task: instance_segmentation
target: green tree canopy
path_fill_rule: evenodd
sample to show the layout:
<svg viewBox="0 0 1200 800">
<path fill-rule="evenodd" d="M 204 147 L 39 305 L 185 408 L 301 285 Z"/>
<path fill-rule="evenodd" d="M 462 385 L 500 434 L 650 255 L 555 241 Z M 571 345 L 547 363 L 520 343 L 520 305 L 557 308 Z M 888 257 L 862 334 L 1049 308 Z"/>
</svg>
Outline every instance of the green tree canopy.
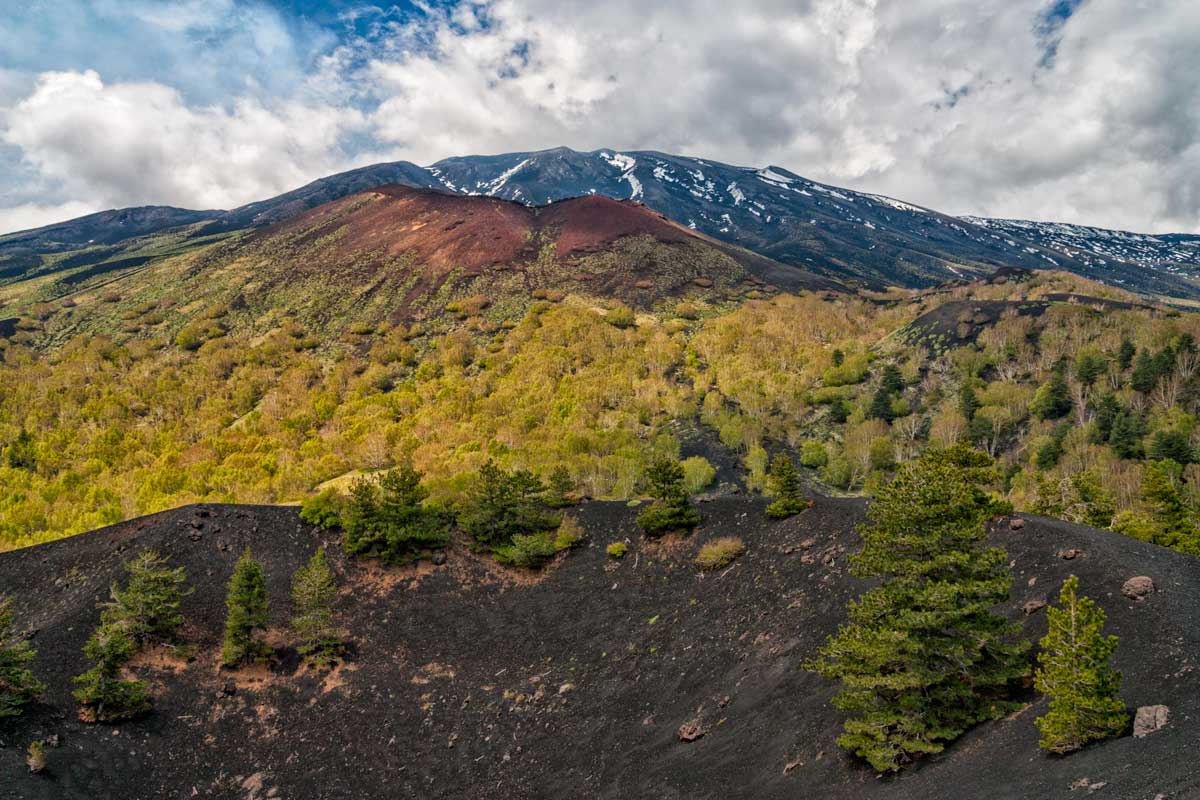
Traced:
<svg viewBox="0 0 1200 800">
<path fill-rule="evenodd" d="M 684 484 L 684 474 L 682 466 L 674 459 L 659 457 L 654 460 L 646 471 L 646 478 L 650 485 L 650 493 L 654 500 L 652 504 L 638 515 L 637 522 L 647 535 L 655 536 L 674 531 L 689 531 L 699 525 L 701 518 L 700 513 L 691 503 Z"/>
<path fill-rule="evenodd" d="M 221 653 L 222 666 L 233 668 L 245 662 L 265 656 L 268 651 L 267 645 L 259 638 L 258 633 L 265 630 L 269 622 L 269 614 L 265 575 L 261 564 L 254 557 L 248 547 L 236 563 L 229 585 L 226 601 L 227 615 L 224 640 Z"/>
<path fill-rule="evenodd" d="M 868 514 L 871 523 L 860 529 L 865 545 L 851 560 L 853 574 L 882 581 L 850 604 L 850 622 L 831 637 L 808 667 L 843 685 L 833 703 L 849 715 L 838 743 L 882 771 L 896 770 L 921 755 L 938 752 L 975 723 L 1002 714 L 1010 705 L 1002 701 L 1011 684 L 1028 674 L 1027 643 L 1019 639 L 1019 628 L 990 610 L 1007 599 L 1011 581 L 1004 549 L 983 547 L 986 520 L 1006 508 L 983 490 L 996 476 L 988 456 L 959 446 L 943 451 L 933 451 L 900 467 L 895 479 L 879 493 Z"/>
<path fill-rule="evenodd" d="M 801 483 L 793 461 L 786 453 L 780 452 L 772 459 L 768 479 L 768 487 L 775 500 L 766 510 L 767 515 L 774 518 L 784 518 L 792 516 L 809 507 L 809 502 L 803 495 Z"/>
<path fill-rule="evenodd" d="M 187 579 L 184 567 L 169 568 L 166 559 L 152 549 L 143 551 L 135 558 L 125 564 L 127 578 L 125 588 L 115 584 L 111 587 L 111 600 L 102 607 L 101 624 L 120 626 L 136 643 L 141 644 L 151 639 L 172 640 L 183 620 L 180 610 L 180 603 L 186 594 L 182 588 Z"/>
<path fill-rule="evenodd" d="M 333 606 L 337 596 L 337 587 L 323 547 L 318 548 L 306 566 L 297 570 L 293 577 L 291 593 L 294 611 L 291 623 L 299 641 L 298 652 L 314 664 L 325 665 L 333 662 L 342 652 L 344 645 L 343 637 L 337 628 L 333 616 Z"/>
<path fill-rule="evenodd" d="M 1079 749 L 1087 742 L 1121 734 L 1128 724 L 1129 716 L 1119 696 L 1120 674 L 1111 668 L 1109 661 L 1118 644 L 1117 637 L 1102 635 L 1106 614 L 1090 599 L 1078 594 L 1078 579 L 1073 575 L 1064 582 L 1060 595 L 1060 608 L 1047 608 L 1049 631 L 1040 643 L 1039 666 L 1035 674 L 1035 687 L 1049 697 L 1049 712 L 1035 720 L 1041 735 L 1040 746 L 1052 752 L 1064 753 Z"/>
<path fill-rule="evenodd" d="M 25 706 L 37 699 L 45 690 L 45 685 L 38 680 L 29 665 L 36 657 L 36 652 L 30 643 L 16 632 L 13 622 L 12 598 L 0 596 L 0 718 L 19 715 Z"/>
<path fill-rule="evenodd" d="M 421 483 L 422 475 L 406 463 L 388 471 L 375 480 L 360 477 L 352 486 L 351 495 L 342 512 L 342 524 L 345 534 L 343 545 L 348 554 L 379 558 L 394 563 L 403 563 L 429 554 L 430 550 L 443 546 L 449 540 L 450 532 L 446 519 L 438 512 L 426 508 L 423 504 L 429 493 Z"/>
<path fill-rule="evenodd" d="M 544 505 L 546 487 L 535 474 L 527 470 L 506 471 L 489 459 L 481 468 L 475 481 L 469 488 L 458 517 L 458 523 L 478 544 L 492 549 L 512 545 L 514 536 L 527 535 L 557 527 L 560 517 L 546 512 Z"/>
</svg>

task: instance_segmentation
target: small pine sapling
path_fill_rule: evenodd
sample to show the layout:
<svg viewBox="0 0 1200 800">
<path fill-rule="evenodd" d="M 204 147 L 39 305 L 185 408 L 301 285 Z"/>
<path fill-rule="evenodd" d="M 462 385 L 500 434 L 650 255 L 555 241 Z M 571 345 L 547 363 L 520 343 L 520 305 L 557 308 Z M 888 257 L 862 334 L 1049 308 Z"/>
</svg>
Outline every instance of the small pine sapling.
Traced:
<svg viewBox="0 0 1200 800">
<path fill-rule="evenodd" d="M 269 653 L 269 647 L 259 638 L 258 633 L 265 630 L 269 621 L 269 613 L 265 577 L 262 567 L 248 547 L 237 562 L 229 584 L 226 602 L 227 618 L 221 657 L 222 667 L 234 668 L 247 661 L 263 658 Z"/>
<path fill-rule="evenodd" d="M 1108 663 L 1118 644 L 1117 636 L 1104 636 L 1102 631 L 1106 616 L 1093 600 L 1078 594 L 1079 580 L 1073 575 L 1063 583 L 1060 595 L 1060 608 L 1047 609 L 1049 629 L 1041 643 L 1035 680 L 1036 689 L 1049 696 L 1049 712 L 1037 719 L 1036 724 L 1041 734 L 1040 746 L 1051 752 L 1061 754 L 1080 749 L 1088 742 L 1122 734 L 1130 720 L 1125 705 L 1118 696 L 1121 675 Z"/>
</svg>

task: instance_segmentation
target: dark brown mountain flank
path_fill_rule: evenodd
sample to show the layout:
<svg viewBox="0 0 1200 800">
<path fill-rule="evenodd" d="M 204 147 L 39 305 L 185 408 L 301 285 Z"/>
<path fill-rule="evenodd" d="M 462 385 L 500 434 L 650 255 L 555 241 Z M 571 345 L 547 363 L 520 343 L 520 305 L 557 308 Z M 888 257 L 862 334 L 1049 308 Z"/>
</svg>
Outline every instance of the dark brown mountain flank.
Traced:
<svg viewBox="0 0 1200 800">
<path fill-rule="evenodd" d="M 604 252 L 659 248 L 658 259 L 687 261 L 708 256 L 729 261 L 724 270 L 713 265 L 711 271 L 761 270 L 766 259 L 710 239 L 673 222 L 637 202 L 616 200 L 602 195 L 571 198 L 537 208 L 491 197 L 458 195 L 391 184 L 336 200 L 255 234 L 251 241 L 266 248 L 275 243 L 288 247 L 322 247 L 323 263 L 307 260 L 294 264 L 296 269 L 327 269 L 329 264 L 351 260 L 368 270 L 402 258 L 422 267 L 424 282 L 439 283 L 452 273 L 459 277 L 479 276 L 494 268 L 524 270 L 531 264 L 546 265 L 548 261 L 586 265 L 588 256 Z M 638 279 L 653 279 L 652 261 L 630 262 L 621 277 L 632 287 Z M 832 288 L 835 284 L 789 267 L 790 285 Z"/>
<path fill-rule="evenodd" d="M 457 268 L 473 275 L 488 267 L 537 259 L 541 247 L 552 242 L 557 259 L 606 249 L 627 236 L 647 236 L 659 242 L 708 241 L 636 203 L 597 196 L 569 199 L 547 206 L 534 208 L 489 197 L 467 197 L 391 184 L 334 201 L 262 232 L 263 237 L 303 235 L 312 239 L 336 235 L 339 254 L 369 253 L 382 257 L 411 253 L 415 260 L 439 272 Z"/>
<path fill-rule="evenodd" d="M 1030 706 L 1002 721 L 981 725 L 942 754 L 893 779 L 881 780 L 837 749 L 840 715 L 827 704 L 835 687 L 799 666 L 845 618 L 845 605 L 864 585 L 847 574 L 847 555 L 857 548 L 862 501 L 818 498 L 813 508 L 786 522 L 766 522 L 761 501 L 729 496 L 702 505 L 705 522 L 692 537 L 673 546 L 645 546 L 624 504 L 588 503 L 574 509 L 589 542 L 537 575 L 501 569 L 455 544 L 444 566 L 395 569 L 344 560 L 333 537 L 300 523 L 293 508 L 234 506 L 187 507 L 46 545 L 0 555 L 0 586 L 16 598 L 17 624 L 34 629 L 38 672 L 51 685 L 46 704 L 0 724 L 0 781 L 6 798 L 546 798 L 857 798 L 1024 800 L 1092 795 L 1112 800 L 1200 797 L 1200 776 L 1191 757 L 1200 709 L 1200 560 L 1111 533 L 1029 516 L 1018 531 L 998 522 L 992 540 L 1008 549 L 1016 581 L 1004 613 L 1023 621 L 1031 638 L 1046 630 L 1041 601 L 1053 600 L 1063 579 L 1072 573 L 1109 614 L 1108 630 L 1122 638 L 1114 662 L 1123 673 L 1122 696 L 1130 707 L 1169 706 L 1166 726 L 1141 739 L 1126 735 L 1060 758 L 1039 751 L 1034 723 L 1046 702 L 1030 694 Z M 194 591 L 184 602 L 185 632 L 197 649 L 191 662 L 159 650 L 142 655 L 132 670 L 150 683 L 156 701 L 152 714 L 116 727 L 77 723 L 68 681 L 85 667 L 80 648 L 97 619 L 94 603 L 105 597 L 123 562 L 149 546 L 187 568 Z M 355 654 L 330 672 L 300 668 L 286 628 L 288 578 L 321 543 L 327 544 L 340 582 L 339 621 L 353 636 Z M 271 665 L 230 673 L 217 671 L 225 583 L 240 551 L 252 545 L 268 573 L 276 653 Z M 700 574 L 691 562 L 703 542 L 731 534 L 746 541 L 747 554 L 724 571 Z M 54 737 L 45 774 L 31 777 L 22 760 L 29 741 Z M 1123 583 L 1135 576 L 1151 577 L 1155 590 L 1139 601 L 1122 595 Z M 607 558 L 604 546 L 618 540 L 631 543 L 621 562 Z"/>
</svg>

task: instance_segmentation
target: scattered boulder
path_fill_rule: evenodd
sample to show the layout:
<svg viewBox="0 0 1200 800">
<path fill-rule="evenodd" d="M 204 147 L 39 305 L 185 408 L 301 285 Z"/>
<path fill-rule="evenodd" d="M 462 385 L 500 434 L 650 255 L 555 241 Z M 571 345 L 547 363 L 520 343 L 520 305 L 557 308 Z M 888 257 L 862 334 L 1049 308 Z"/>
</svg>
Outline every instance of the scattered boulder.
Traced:
<svg viewBox="0 0 1200 800">
<path fill-rule="evenodd" d="M 1137 576 L 1129 579 L 1122 586 L 1122 594 L 1129 598 L 1140 601 L 1156 591 L 1155 585 L 1152 579 L 1146 576 Z"/>
<path fill-rule="evenodd" d="M 1025 602 L 1022 608 L 1023 612 L 1027 615 L 1032 615 L 1046 606 L 1047 602 L 1042 599 L 1032 599 Z"/>
<path fill-rule="evenodd" d="M 1142 738 L 1164 727 L 1169 720 L 1170 712 L 1168 706 L 1159 704 L 1139 707 L 1136 712 L 1134 721 L 1133 734 L 1135 738 Z"/>
<path fill-rule="evenodd" d="M 695 718 L 682 724 L 678 730 L 677 735 L 680 741 L 685 742 L 692 742 L 701 738 L 707 733 L 707 729 L 703 724 L 699 718 Z"/>
<path fill-rule="evenodd" d="M 1065 560 L 1072 560 L 1082 555 L 1083 554 L 1082 550 L 1075 548 L 1057 550 L 1056 556 Z"/>
<path fill-rule="evenodd" d="M 1016 531 L 1024 528 L 1026 522 L 1021 518 L 1015 517 L 1010 520 L 1009 525 L 1010 530 Z"/>
</svg>

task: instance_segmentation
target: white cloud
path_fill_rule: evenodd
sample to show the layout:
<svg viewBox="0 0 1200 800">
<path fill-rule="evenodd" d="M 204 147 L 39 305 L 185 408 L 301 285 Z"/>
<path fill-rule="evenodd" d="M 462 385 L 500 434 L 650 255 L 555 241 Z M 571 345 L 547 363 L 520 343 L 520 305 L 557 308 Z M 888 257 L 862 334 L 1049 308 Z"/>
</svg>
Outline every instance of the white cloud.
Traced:
<svg viewBox="0 0 1200 800">
<path fill-rule="evenodd" d="M 27 230 L 87 215 L 104 209 L 91 203 L 78 201 L 71 201 L 59 204 L 45 204 L 27 203 L 0 209 L 0 233 Z"/>
<path fill-rule="evenodd" d="M 190 206 L 227 206 L 270 195 L 341 167 L 387 156 L 427 163 L 441 157 L 557 146 L 661 149 L 743 164 L 780 164 L 809 177 L 887 194 L 955 213 L 1042 218 L 1145 230 L 1198 230 L 1200 222 L 1200 19 L 1191 0 L 1087 0 L 1059 30 L 1056 53 L 1048 60 L 1043 18 L 1050 0 L 982 4 L 969 0 L 758 0 L 731 6 L 715 0 L 647 4 L 639 0 L 494 0 L 403 19 L 371 11 L 372 34 L 345 40 L 311 63 L 287 98 L 249 89 L 222 105 L 188 103 L 168 74 L 153 82 L 109 81 L 86 71 L 47 73 L 0 118 L 0 135 L 46 180 L 61 186 L 57 199 L 99 205 L 169 203 Z M 295 68 L 297 48 L 276 16 L 252 5 L 178 0 L 170 5 L 136 2 L 142 20 L 170 30 L 201 24 L 211 7 L 224 26 L 243 19 L 260 64 Z"/>
<path fill-rule="evenodd" d="M 254 99 L 240 98 L 231 108 L 186 106 L 175 90 L 157 83 L 104 84 L 98 74 L 90 72 L 43 73 L 33 92 L 5 114 L 3 141 L 20 149 L 24 157 L 41 175 L 62 185 L 64 195 L 97 205 L 114 206 L 153 203 L 208 208 L 230 207 L 285 190 L 346 165 L 339 143 L 363 124 L 361 115 L 350 110 L 285 101 L 269 107 Z"/>
</svg>

